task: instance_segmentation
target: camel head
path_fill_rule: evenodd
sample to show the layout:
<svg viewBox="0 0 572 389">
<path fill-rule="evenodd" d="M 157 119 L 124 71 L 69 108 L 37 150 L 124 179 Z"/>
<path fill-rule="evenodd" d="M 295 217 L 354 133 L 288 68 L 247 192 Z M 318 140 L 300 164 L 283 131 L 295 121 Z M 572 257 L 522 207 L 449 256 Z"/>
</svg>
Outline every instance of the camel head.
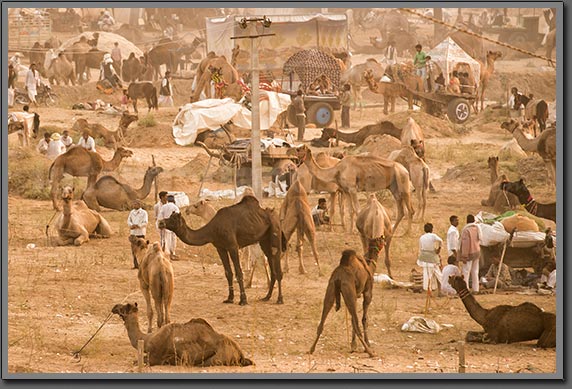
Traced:
<svg viewBox="0 0 572 389">
<path fill-rule="evenodd" d="M 129 304 L 116 304 L 112 309 L 112 313 L 118 315 L 125 321 L 128 316 L 131 315 L 135 314 L 136 315 L 138 311 L 138 307 L 137 303 L 131 304 L 127 303 Z"/>
<path fill-rule="evenodd" d="M 326 141 L 332 138 L 335 138 L 337 133 L 337 129 L 327 127 L 322 129 L 322 132 L 320 140 L 325 141 Z"/>
<path fill-rule="evenodd" d="M 137 114 L 131 114 L 125 111 L 124 111 L 120 120 L 119 126 L 125 128 L 126 128 L 133 122 L 139 119 Z"/>
<path fill-rule="evenodd" d="M 208 207 L 211 207 L 210 202 L 208 199 L 202 199 L 197 202 L 185 208 L 184 213 L 188 216 L 192 215 L 201 216 Z"/>
<path fill-rule="evenodd" d="M 454 289 L 459 293 L 464 290 L 467 290 L 467 285 L 463 277 L 464 276 L 454 275 L 449 277 L 449 283 L 453 289 Z"/>
<path fill-rule="evenodd" d="M 131 157 L 133 156 L 133 152 L 130 150 L 126 149 L 122 147 L 119 147 L 115 152 L 116 156 L 118 154 L 122 159 L 125 158 Z"/>
<path fill-rule="evenodd" d="M 490 51 L 490 49 L 487 53 L 487 60 L 491 60 L 495 61 L 500 58 L 502 57 L 502 53 L 499 51 Z"/>
<path fill-rule="evenodd" d="M 385 236 L 383 235 L 381 236 L 376 238 L 370 239 L 368 239 L 368 250 L 366 254 L 366 259 L 368 263 L 372 261 L 376 263 L 377 263 L 378 258 L 380 251 L 384 248 L 385 244 Z"/>
<path fill-rule="evenodd" d="M 501 128 L 506 130 L 512 133 L 520 126 L 519 122 L 513 119 L 509 120 L 511 121 L 506 121 L 501 124 Z"/>
<path fill-rule="evenodd" d="M 494 156 L 496 157 L 489 157 L 488 160 L 488 168 L 496 169 L 497 168 L 499 159 L 498 156 Z"/>
<path fill-rule="evenodd" d="M 164 171 L 165 170 L 161 167 L 157 166 L 153 166 L 148 168 L 145 175 L 146 176 L 150 176 L 153 178 L 157 177 L 158 175 Z"/>
<path fill-rule="evenodd" d="M 311 155 L 311 150 L 305 145 L 303 144 L 298 147 L 293 147 L 288 149 L 286 155 L 296 157 L 302 164 L 307 158 L 311 158 L 312 154 Z"/>
<path fill-rule="evenodd" d="M 177 212 L 175 212 L 171 214 L 171 215 L 168 219 L 164 219 L 159 221 L 158 226 L 160 228 L 165 228 L 171 231 L 176 231 L 181 229 L 185 227 L 186 225 L 185 221 L 181 214 Z"/>
<path fill-rule="evenodd" d="M 149 245 L 149 241 L 142 238 L 138 238 L 133 235 L 130 235 L 129 240 L 130 241 L 133 252 L 134 253 L 136 258 L 142 258 L 142 254 L 146 252 L 148 248 Z"/>
<path fill-rule="evenodd" d="M 62 199 L 65 201 L 69 201 L 73 200 L 73 197 L 74 187 L 66 186 L 62 189 Z"/>
<path fill-rule="evenodd" d="M 533 200 L 528 189 L 524 183 L 524 181 L 522 178 L 518 181 L 512 182 L 505 181 L 500 184 L 500 189 L 507 192 L 511 193 L 517 196 L 522 204 L 526 204 Z"/>
</svg>

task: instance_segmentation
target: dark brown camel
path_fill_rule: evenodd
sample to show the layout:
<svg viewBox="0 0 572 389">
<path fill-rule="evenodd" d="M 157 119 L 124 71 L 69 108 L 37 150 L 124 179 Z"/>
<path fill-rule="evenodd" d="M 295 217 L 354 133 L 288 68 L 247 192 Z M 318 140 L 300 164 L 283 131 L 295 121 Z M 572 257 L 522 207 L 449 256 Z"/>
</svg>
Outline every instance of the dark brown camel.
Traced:
<svg viewBox="0 0 572 389">
<path fill-rule="evenodd" d="M 287 244 L 284 234 L 280 232 L 280 223 L 277 216 L 273 210 L 261 208 L 257 199 L 252 196 L 245 196 L 239 203 L 219 210 L 211 221 L 197 231 L 189 228 L 180 213 L 174 213 L 167 219 L 159 222 L 159 228 L 166 228 L 174 232 L 184 243 L 194 246 L 200 246 L 210 243 L 214 245 L 224 266 L 226 278 L 228 283 L 229 294 L 224 303 L 233 303 L 234 298 L 232 263 L 240 290 L 240 305 L 248 304 L 243 281 L 243 274 L 239 259 L 239 249 L 258 242 L 268 261 L 271 272 L 271 280 L 268 293 L 262 300 L 267 302 L 271 297 L 275 283 L 278 282 L 278 296 L 277 303 L 282 305 L 283 301 L 281 284 L 282 276 L 280 261 L 282 252 L 286 250 Z"/>
<path fill-rule="evenodd" d="M 556 203 L 554 202 L 545 204 L 537 202 L 532 196 L 524 183 L 523 178 L 515 182 L 502 182 L 500 186 L 502 190 L 506 191 L 515 195 L 518 197 L 520 203 L 524 206 L 527 211 L 533 215 L 551 220 L 556 222 Z"/>
<path fill-rule="evenodd" d="M 512 343 L 538 339 L 537 346 L 543 348 L 551 348 L 556 346 L 556 318 L 555 314 L 542 311 L 539 307 L 529 302 L 523 303 L 517 306 L 500 305 L 490 309 L 483 308 L 469 291 L 462 276 L 450 276 L 449 283 L 457 292 L 471 317 L 484 328 L 484 332 L 468 331 L 467 336 L 467 341 L 471 341 L 487 343 Z"/>
<path fill-rule="evenodd" d="M 334 270 L 329 280 L 324 299 L 324 304 L 320 322 L 318 326 L 316 338 L 310 349 L 309 354 L 313 353 L 323 329 L 325 321 L 335 301 L 337 311 L 341 308 L 341 296 L 352 318 L 352 335 L 351 352 L 355 351 L 357 345 L 356 340 L 356 335 L 364 347 L 365 351 L 372 357 L 376 355 L 370 347 L 367 332 L 367 314 L 368 308 L 372 300 L 373 282 L 373 273 L 377 264 L 375 259 L 369 259 L 367 263 L 361 258 L 359 258 L 354 250 L 343 251 L 339 266 Z M 357 312 L 357 298 L 363 294 L 363 316 L 362 320 L 363 330 L 363 336 L 360 329 Z"/>
<path fill-rule="evenodd" d="M 196 318 L 184 323 L 172 323 L 164 325 L 158 330 L 149 334 L 143 333 L 140 329 L 138 321 L 138 310 L 137 304 L 116 304 L 111 312 L 118 315 L 123 319 L 131 344 L 135 349 L 139 340 L 144 340 L 144 352 L 148 353 L 150 366 L 158 365 L 215 366 L 247 366 L 254 365 L 252 361 L 245 357 L 237 343 L 227 336 L 216 332 L 208 322 L 201 318 Z"/>
<path fill-rule="evenodd" d="M 325 142 L 332 138 L 343 141 L 343 142 L 352 143 L 358 146 L 362 145 L 368 136 L 375 135 L 380 135 L 387 134 L 401 140 L 401 136 L 402 130 L 389 121 L 381 121 L 381 122 L 369 125 L 366 126 L 355 132 L 350 133 L 339 131 L 333 128 L 323 128 L 320 140 L 321 141 Z"/>
</svg>

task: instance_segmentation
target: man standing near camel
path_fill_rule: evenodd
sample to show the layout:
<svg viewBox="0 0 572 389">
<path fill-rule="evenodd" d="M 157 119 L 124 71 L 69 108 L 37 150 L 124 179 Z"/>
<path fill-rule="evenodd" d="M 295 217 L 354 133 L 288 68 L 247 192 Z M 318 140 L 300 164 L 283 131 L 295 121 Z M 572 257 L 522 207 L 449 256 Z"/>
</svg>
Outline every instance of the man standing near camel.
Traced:
<svg viewBox="0 0 572 389">
<path fill-rule="evenodd" d="M 426 69 L 426 53 L 422 51 L 422 45 L 420 44 L 415 45 L 416 53 L 414 59 L 414 64 L 416 71 L 416 75 L 420 77 L 423 81 L 423 85 L 425 85 L 425 81 L 427 76 Z"/>
<path fill-rule="evenodd" d="M 173 95 L 173 91 L 171 83 L 171 73 L 168 69 L 165 73 L 163 80 L 162 78 L 161 86 L 159 94 L 158 103 L 161 107 L 163 105 L 167 106 L 172 107 L 174 106 Z"/>
<path fill-rule="evenodd" d="M 166 191 L 162 191 L 158 193 L 159 199 L 159 200 L 154 206 L 154 214 L 156 222 L 156 227 L 159 233 L 160 237 L 160 241 L 161 247 L 164 247 L 164 236 L 163 232 L 166 230 L 158 228 L 159 218 L 159 214 L 162 206 L 167 203 L 167 193 Z"/>
<path fill-rule="evenodd" d="M 467 223 L 461 233 L 459 248 L 459 261 L 463 264 L 462 269 L 463 277 L 469 286 L 469 277 L 470 279 L 473 293 L 479 293 L 479 271 L 480 249 L 481 236 L 480 227 L 475 223 L 475 219 L 473 215 L 469 214 L 466 219 Z"/>
<path fill-rule="evenodd" d="M 437 289 L 437 284 L 441 282 L 442 278 L 442 274 L 440 268 L 440 264 L 441 260 L 439 254 L 443 241 L 439 236 L 433 233 L 433 225 L 427 222 L 424 226 L 424 234 L 419 239 L 419 254 L 417 264 L 418 265 L 423 268 L 423 288 L 425 291 Z"/>
<path fill-rule="evenodd" d="M 164 247 L 162 247 L 164 252 L 169 255 L 171 260 L 175 260 L 179 257 L 175 254 L 177 240 L 177 236 L 174 232 L 164 228 L 163 234 L 164 238 Z M 172 213 L 176 212 L 179 213 L 180 211 L 175 202 L 174 195 L 167 195 L 167 203 L 161 206 L 158 217 L 158 221 L 169 219 Z"/>
<path fill-rule="evenodd" d="M 129 241 L 132 243 L 136 241 L 136 238 L 140 238 L 145 239 L 146 233 L 146 227 L 148 223 L 148 215 L 147 211 L 143 209 L 140 201 L 136 200 L 132 202 L 132 209 L 129 214 L 127 223 L 130 231 Z M 134 250 L 135 247 L 132 244 L 132 250 L 134 269 L 138 269 L 138 262 Z"/>
<path fill-rule="evenodd" d="M 447 235 L 447 242 L 448 256 L 453 256 L 457 257 L 457 254 L 459 242 L 459 238 L 460 236 L 457 227 L 459 224 L 459 219 L 457 215 L 452 215 L 449 219 L 451 224 L 448 230 Z"/>
</svg>

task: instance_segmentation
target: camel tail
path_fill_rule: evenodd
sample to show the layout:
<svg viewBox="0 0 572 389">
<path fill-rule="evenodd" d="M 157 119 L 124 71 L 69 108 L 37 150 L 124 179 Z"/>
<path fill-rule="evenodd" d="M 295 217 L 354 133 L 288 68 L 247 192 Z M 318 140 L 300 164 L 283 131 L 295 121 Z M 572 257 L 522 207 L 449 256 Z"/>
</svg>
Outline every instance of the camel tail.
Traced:
<svg viewBox="0 0 572 389">
<path fill-rule="evenodd" d="M 50 166 L 48 173 L 48 179 L 51 180 L 51 172 L 54 165 L 54 161 Z"/>
<path fill-rule="evenodd" d="M 341 307 L 341 280 L 338 279 L 334 281 L 334 285 L 335 303 L 335 310 L 338 312 Z"/>
</svg>

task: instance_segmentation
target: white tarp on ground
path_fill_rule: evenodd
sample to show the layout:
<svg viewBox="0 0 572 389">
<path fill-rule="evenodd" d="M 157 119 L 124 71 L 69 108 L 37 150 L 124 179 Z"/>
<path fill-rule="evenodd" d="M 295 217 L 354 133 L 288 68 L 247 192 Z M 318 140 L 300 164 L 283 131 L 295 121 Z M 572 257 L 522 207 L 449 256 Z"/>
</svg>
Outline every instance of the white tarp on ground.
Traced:
<svg viewBox="0 0 572 389">
<path fill-rule="evenodd" d="M 143 56 L 143 51 L 134 44 L 122 36 L 117 34 L 101 31 L 97 31 L 99 35 L 97 48 L 102 51 L 111 53 L 115 42 L 118 42 L 123 59 L 127 59 L 132 52 L 138 57 Z M 72 46 L 75 42 L 79 42 L 81 36 L 85 36 L 88 40 L 92 39 L 94 31 L 88 31 L 73 37 L 63 42 L 61 46 L 55 51 L 60 52 Z"/>
<path fill-rule="evenodd" d="M 480 63 L 473 58 L 464 51 L 451 37 L 448 37 L 429 51 L 427 54 L 431 56 L 431 60 L 435 62 L 441 69 L 447 85 L 449 81 L 449 73 L 452 72 L 456 64 L 463 62 L 469 65 L 473 73 L 474 79 L 478 81 L 480 78 Z"/>
<path fill-rule="evenodd" d="M 186 104 L 176 116 L 173 123 L 173 135 L 177 144 L 183 146 L 191 144 L 195 141 L 199 129 L 209 129 L 214 130 L 231 120 L 235 125 L 245 128 L 251 128 L 251 112 L 244 106 L 235 102 L 230 98 L 223 99 L 209 99 L 203 100 L 193 103 Z M 260 129 L 265 130 L 270 128 L 279 114 L 287 109 L 291 99 L 289 95 L 275 92 L 261 91 L 260 92 Z"/>
</svg>

